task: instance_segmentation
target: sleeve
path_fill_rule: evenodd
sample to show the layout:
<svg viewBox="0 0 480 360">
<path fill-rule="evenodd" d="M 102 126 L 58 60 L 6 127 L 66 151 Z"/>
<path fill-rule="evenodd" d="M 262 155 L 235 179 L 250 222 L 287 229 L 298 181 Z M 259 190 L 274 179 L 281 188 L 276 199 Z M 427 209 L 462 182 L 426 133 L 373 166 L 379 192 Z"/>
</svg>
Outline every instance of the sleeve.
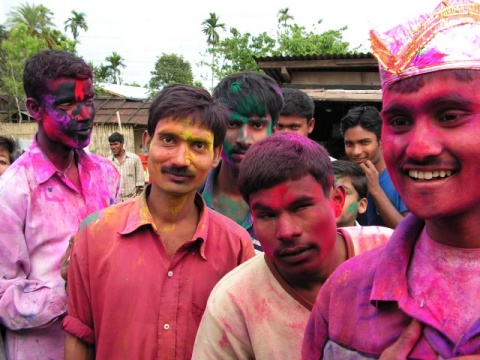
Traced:
<svg viewBox="0 0 480 360">
<path fill-rule="evenodd" d="M 245 236 L 241 238 L 241 246 L 242 248 L 240 254 L 239 253 L 238 265 L 245 262 L 256 255 L 256 253 L 253 244 L 252 239 L 246 230 L 245 231 Z"/>
<path fill-rule="evenodd" d="M 145 174 L 144 172 L 142 163 L 140 159 L 136 154 L 135 156 L 135 160 L 136 158 L 135 165 L 135 173 L 136 171 L 135 177 L 136 187 L 142 187 L 142 189 L 145 185 Z"/>
<path fill-rule="evenodd" d="M 95 343 L 95 335 L 93 329 L 93 316 L 91 304 L 90 282 L 88 272 L 87 253 L 87 228 L 81 227 L 75 238 L 68 269 L 68 280 L 67 284 L 68 302 L 68 307 L 67 316 L 63 319 L 62 324 L 63 329 L 70 334 L 90 344 Z"/>
<path fill-rule="evenodd" d="M 61 279 L 59 268 L 58 280 L 45 282 L 34 279 L 29 279 L 31 264 L 30 256 L 24 232 L 25 219 L 28 209 L 29 195 L 18 186 L 17 191 L 10 188 L 4 187 L 0 196 L 0 271 L 1 275 L 0 280 L 0 322 L 10 329 L 15 330 L 46 327 L 66 312 L 66 296 L 64 288 L 65 282 Z M 15 194 L 12 198 L 9 194 Z"/>
<path fill-rule="evenodd" d="M 237 295 L 230 293 L 226 293 L 221 287 L 217 286 L 212 292 L 207 303 L 206 309 L 201 321 L 196 337 L 193 351 L 192 360 L 225 359 L 253 359 L 255 356 L 249 338 L 248 330 L 241 312 L 236 303 L 231 300 Z"/>
<path fill-rule="evenodd" d="M 328 340 L 328 314 L 329 302 L 331 291 L 331 282 L 327 280 L 320 291 L 309 318 L 305 331 L 302 349 L 302 360 L 317 360 L 323 358 L 323 351 Z"/>
</svg>

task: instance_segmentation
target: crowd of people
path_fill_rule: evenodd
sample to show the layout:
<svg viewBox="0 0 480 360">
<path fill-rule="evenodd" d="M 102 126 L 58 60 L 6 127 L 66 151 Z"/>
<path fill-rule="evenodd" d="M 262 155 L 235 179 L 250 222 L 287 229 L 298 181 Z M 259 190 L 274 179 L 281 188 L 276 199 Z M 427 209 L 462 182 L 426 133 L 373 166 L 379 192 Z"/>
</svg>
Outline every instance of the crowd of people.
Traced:
<svg viewBox="0 0 480 360">
<path fill-rule="evenodd" d="M 315 126 L 315 103 L 299 89 L 282 88 L 269 76 L 245 70 L 222 78 L 211 94 L 201 87 L 178 84 L 165 86 L 152 101 L 139 155 L 125 150 L 125 137 L 117 131 L 108 137 L 112 155 L 106 158 L 85 151 L 92 134 L 95 113 L 92 69 L 83 60 L 67 51 L 42 50 L 26 61 L 23 80 L 27 110 L 39 126 L 28 150 L 21 154 L 17 140 L 8 134 L 0 137 L 0 359 L 385 359 L 448 359 L 480 356 L 478 297 L 479 293 L 480 247 L 476 187 L 465 188 L 478 175 L 477 136 L 480 132 L 480 5 L 471 0 L 442 1 L 432 12 L 384 33 L 371 32 L 372 52 L 379 62 L 383 94 L 381 110 L 367 104 L 354 107 L 339 120 L 345 148 L 345 159 L 333 159 L 322 145 L 309 138 Z"/>
</svg>

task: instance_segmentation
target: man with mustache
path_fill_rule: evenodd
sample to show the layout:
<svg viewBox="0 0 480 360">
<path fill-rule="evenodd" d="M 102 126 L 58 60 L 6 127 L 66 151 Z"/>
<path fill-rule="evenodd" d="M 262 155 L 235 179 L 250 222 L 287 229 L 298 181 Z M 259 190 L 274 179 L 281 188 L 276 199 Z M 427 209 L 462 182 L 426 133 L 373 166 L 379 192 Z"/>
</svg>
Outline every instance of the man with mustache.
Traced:
<svg viewBox="0 0 480 360">
<path fill-rule="evenodd" d="M 254 249 L 248 232 L 230 219 L 208 208 L 197 190 L 205 181 L 210 170 L 218 165 L 229 114 L 205 89 L 178 84 L 165 87 L 153 101 L 149 110 L 148 129 L 143 136 L 143 146 L 149 145 L 148 167 L 151 182 L 140 196 L 96 213 L 85 220 L 76 236 L 68 272 L 68 315 L 63 321 L 64 328 L 68 333 L 66 344 L 66 359 L 88 358 L 93 352 L 98 359 L 190 359 L 197 330 L 211 290 L 224 275 L 241 263 L 254 256 Z"/>
<path fill-rule="evenodd" d="M 63 359 L 65 335 L 61 328 L 61 320 L 66 313 L 67 299 L 64 280 L 60 277 L 60 264 L 71 237 L 77 231 L 81 221 L 90 214 L 118 201 L 120 190 L 120 175 L 107 159 L 84 151 L 90 140 L 95 112 L 92 70 L 83 60 L 66 51 L 44 50 L 29 58 L 25 64 L 23 83 L 27 98 L 26 105 L 31 116 L 38 123 L 38 130 L 28 151 L 15 161 L 0 178 L 0 294 L 0 321 L 6 328 L 6 343 L 7 357 L 13 359 Z"/>
<path fill-rule="evenodd" d="M 401 222 L 385 245 L 360 255 L 340 265 L 321 289 L 308 324 L 303 345 L 303 359 L 373 359 L 382 355 L 381 359 L 478 359 L 480 354 L 479 326 L 480 322 L 480 187 L 468 186 L 480 171 L 478 138 L 480 130 L 480 3 L 469 0 L 440 1 L 434 10 L 384 32 L 370 31 L 372 52 L 379 62 L 382 87 L 382 144 L 386 165 L 393 182 L 411 213 Z"/>
<path fill-rule="evenodd" d="M 273 129 L 279 117 L 280 112 L 283 106 L 283 99 L 281 90 L 274 80 L 263 74 L 245 71 L 233 74 L 226 77 L 217 85 L 213 92 L 213 97 L 229 110 L 229 116 L 227 120 L 227 130 L 221 156 L 222 160 L 218 167 L 209 174 L 205 185 L 201 192 L 208 206 L 232 219 L 248 231 L 252 237 L 256 251 L 261 251 L 261 246 L 255 239 L 252 226 L 252 217 L 247 203 L 243 200 L 238 188 L 238 179 L 239 167 L 249 147 L 258 141 L 272 134 Z"/>
</svg>

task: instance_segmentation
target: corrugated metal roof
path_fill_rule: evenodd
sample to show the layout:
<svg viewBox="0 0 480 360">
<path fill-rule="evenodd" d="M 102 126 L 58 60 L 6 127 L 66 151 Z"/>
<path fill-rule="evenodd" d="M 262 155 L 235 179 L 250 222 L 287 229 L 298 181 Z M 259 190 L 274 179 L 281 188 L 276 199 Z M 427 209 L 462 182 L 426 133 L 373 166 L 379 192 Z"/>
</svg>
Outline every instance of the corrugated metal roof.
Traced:
<svg viewBox="0 0 480 360">
<path fill-rule="evenodd" d="M 262 62 L 285 61 L 295 61 L 318 60 L 324 60 L 347 59 L 374 59 L 374 56 L 370 53 L 353 53 L 349 54 L 343 54 L 321 55 L 307 55 L 285 56 L 259 57 L 253 57 L 256 62 L 262 61 Z"/>
</svg>

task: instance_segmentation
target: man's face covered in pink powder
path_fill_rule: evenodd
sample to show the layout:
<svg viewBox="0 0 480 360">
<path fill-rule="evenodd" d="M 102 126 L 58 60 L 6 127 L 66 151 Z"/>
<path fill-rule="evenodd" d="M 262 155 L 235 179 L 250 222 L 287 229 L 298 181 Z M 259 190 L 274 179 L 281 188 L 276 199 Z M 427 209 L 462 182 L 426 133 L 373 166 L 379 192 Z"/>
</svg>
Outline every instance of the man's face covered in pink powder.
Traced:
<svg viewBox="0 0 480 360">
<path fill-rule="evenodd" d="M 94 91 L 92 79 L 59 78 L 52 81 L 47 82 L 47 91 L 43 96 L 41 107 L 42 117 L 42 126 L 47 137 L 54 142 L 58 142 L 73 148 L 81 148 L 85 147 L 89 144 L 92 131 L 95 112 L 93 97 L 94 97 Z"/>
<path fill-rule="evenodd" d="M 478 142 L 480 131 L 480 84 L 478 78 L 468 81 L 460 81 L 449 70 L 428 78 L 420 88 L 409 91 L 395 91 L 391 89 L 384 90 L 382 111 L 383 125 L 382 132 L 383 152 L 390 176 L 402 199 L 412 213 L 424 219 L 436 219 L 448 217 L 462 216 L 478 222 L 476 214 L 480 213 L 480 187 L 475 184 L 480 172 L 480 149 Z"/>
</svg>

